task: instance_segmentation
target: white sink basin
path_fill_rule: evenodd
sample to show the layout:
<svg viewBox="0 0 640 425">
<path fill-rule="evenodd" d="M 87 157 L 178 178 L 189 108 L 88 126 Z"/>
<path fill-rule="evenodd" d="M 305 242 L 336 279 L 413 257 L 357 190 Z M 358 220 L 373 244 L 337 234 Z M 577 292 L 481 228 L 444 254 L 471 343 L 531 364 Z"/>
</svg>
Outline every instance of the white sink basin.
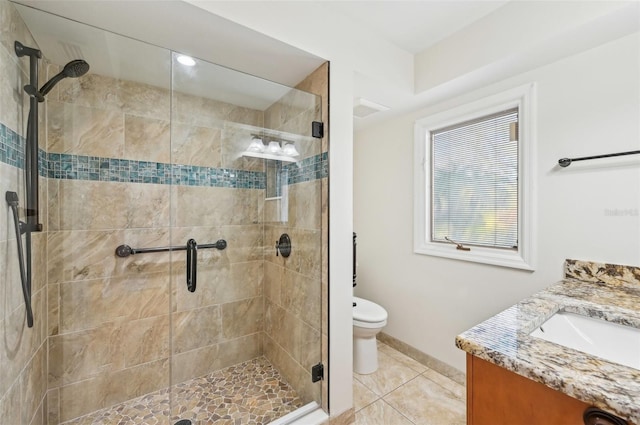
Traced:
<svg viewBox="0 0 640 425">
<path fill-rule="evenodd" d="M 640 370 L 640 329 L 625 326 L 603 320 L 561 311 L 552 316 L 538 328 L 531 333 L 531 335 L 548 341 L 590 354 L 604 359 Z"/>
</svg>

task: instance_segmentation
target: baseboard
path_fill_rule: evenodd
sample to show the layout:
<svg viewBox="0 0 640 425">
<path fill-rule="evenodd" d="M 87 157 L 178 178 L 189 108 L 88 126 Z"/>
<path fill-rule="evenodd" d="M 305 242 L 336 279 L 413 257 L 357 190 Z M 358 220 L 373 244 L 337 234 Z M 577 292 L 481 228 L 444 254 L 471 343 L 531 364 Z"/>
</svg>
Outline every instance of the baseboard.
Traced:
<svg viewBox="0 0 640 425">
<path fill-rule="evenodd" d="M 466 385 L 466 377 L 465 373 L 415 348 L 410 345 L 391 336 L 381 331 L 377 336 L 377 339 L 381 342 L 386 344 L 398 351 L 417 361 L 422 364 L 462 385 Z"/>
<path fill-rule="evenodd" d="M 331 416 L 329 419 L 329 425 L 350 425 L 355 423 L 355 410 L 356 409 L 352 408 L 336 416 Z"/>
</svg>

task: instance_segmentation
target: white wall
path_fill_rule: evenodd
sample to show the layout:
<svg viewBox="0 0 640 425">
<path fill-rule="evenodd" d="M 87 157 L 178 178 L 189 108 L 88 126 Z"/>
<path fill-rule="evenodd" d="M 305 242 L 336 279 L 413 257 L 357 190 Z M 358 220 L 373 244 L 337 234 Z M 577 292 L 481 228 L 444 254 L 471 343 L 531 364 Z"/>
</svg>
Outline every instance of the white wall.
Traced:
<svg viewBox="0 0 640 425">
<path fill-rule="evenodd" d="M 639 34 L 635 33 L 585 52 L 449 100 L 357 132 L 354 141 L 354 229 L 358 234 L 358 295 L 380 303 L 389 311 L 389 320 L 385 332 L 463 371 L 465 353 L 455 348 L 454 339 L 456 335 L 533 293 L 561 279 L 564 259 L 569 258 L 640 266 L 640 156 L 575 163 L 563 170 L 556 165 L 558 159 L 640 149 L 640 51 Z M 538 117 L 536 150 L 537 162 L 537 267 L 535 273 L 414 254 L 412 250 L 412 182 L 413 126 L 416 119 L 529 82 L 537 82 L 537 107 Z M 611 216 L 607 210 L 626 210 L 631 215 Z"/>
<path fill-rule="evenodd" d="M 413 76 L 413 56 L 370 33 L 355 33 L 350 21 L 326 8 L 321 3 L 305 2 L 253 2 L 184 0 L 199 7 L 330 61 L 330 90 L 329 211 L 330 236 L 329 257 L 329 326 L 329 405 L 331 416 L 336 416 L 353 407 L 352 376 L 352 291 L 351 283 L 352 263 L 351 249 L 353 218 L 352 210 L 353 142 L 353 124 L 352 111 L 355 73 L 367 75 L 376 80 L 388 81 L 403 90 L 412 90 Z"/>
</svg>

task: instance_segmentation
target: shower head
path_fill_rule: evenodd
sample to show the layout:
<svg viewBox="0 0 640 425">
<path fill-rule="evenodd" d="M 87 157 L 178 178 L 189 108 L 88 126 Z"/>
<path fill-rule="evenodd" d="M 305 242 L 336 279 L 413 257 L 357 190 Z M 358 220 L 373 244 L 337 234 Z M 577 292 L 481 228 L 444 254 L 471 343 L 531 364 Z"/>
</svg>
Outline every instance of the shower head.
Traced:
<svg viewBox="0 0 640 425">
<path fill-rule="evenodd" d="M 57 83 L 61 80 L 65 78 L 76 78 L 82 76 L 87 73 L 90 67 L 86 61 L 78 59 L 70 62 L 65 65 L 62 71 L 53 77 L 43 85 L 39 92 L 43 96 L 49 93 Z"/>
<path fill-rule="evenodd" d="M 82 76 L 87 73 L 90 67 L 86 61 L 79 59 L 67 63 L 63 69 L 62 73 L 64 73 L 66 77 L 75 78 Z"/>
</svg>

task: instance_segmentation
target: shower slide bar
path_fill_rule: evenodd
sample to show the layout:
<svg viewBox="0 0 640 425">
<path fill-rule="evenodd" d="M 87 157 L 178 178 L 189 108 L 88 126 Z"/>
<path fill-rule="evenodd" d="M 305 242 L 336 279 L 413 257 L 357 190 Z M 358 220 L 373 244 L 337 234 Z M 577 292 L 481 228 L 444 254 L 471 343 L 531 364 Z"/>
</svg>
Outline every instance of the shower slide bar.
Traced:
<svg viewBox="0 0 640 425">
<path fill-rule="evenodd" d="M 33 250 L 32 245 L 32 233 L 42 231 L 43 227 L 39 220 L 39 198 L 38 125 L 38 111 L 39 103 L 43 103 L 47 94 L 63 79 L 80 77 L 88 72 L 90 67 L 88 63 L 79 59 L 69 62 L 58 74 L 54 76 L 38 89 L 39 83 L 39 61 L 42 57 L 42 51 L 26 46 L 16 40 L 14 44 L 14 50 L 17 57 L 29 57 L 29 84 L 23 87 L 24 92 L 29 96 L 29 106 L 24 153 L 25 221 L 20 221 L 18 213 L 19 199 L 16 192 L 9 191 L 5 193 L 5 200 L 12 210 L 16 233 L 18 256 L 22 287 L 27 313 L 27 324 L 29 328 L 33 327 L 33 313 L 31 307 L 31 294 L 33 276 L 32 263 Z M 25 236 L 24 245 L 21 237 L 23 233 Z"/>
<path fill-rule="evenodd" d="M 631 151 L 600 155 L 584 157 L 576 158 L 562 158 L 558 160 L 558 164 L 562 167 L 568 167 L 572 162 L 579 161 L 596 159 L 612 157 L 631 155 L 640 154 L 640 149 L 635 151 Z"/>
<path fill-rule="evenodd" d="M 198 245 L 194 239 L 189 239 L 185 246 L 151 247 L 153 248 L 132 248 L 125 244 L 118 246 L 115 252 L 118 257 L 126 258 L 131 255 L 145 253 L 149 253 L 187 250 L 186 261 L 186 279 L 187 287 L 190 292 L 195 292 L 197 280 L 197 249 L 203 249 L 214 248 L 220 250 L 227 248 L 227 243 L 223 238 L 214 243 Z"/>
</svg>

